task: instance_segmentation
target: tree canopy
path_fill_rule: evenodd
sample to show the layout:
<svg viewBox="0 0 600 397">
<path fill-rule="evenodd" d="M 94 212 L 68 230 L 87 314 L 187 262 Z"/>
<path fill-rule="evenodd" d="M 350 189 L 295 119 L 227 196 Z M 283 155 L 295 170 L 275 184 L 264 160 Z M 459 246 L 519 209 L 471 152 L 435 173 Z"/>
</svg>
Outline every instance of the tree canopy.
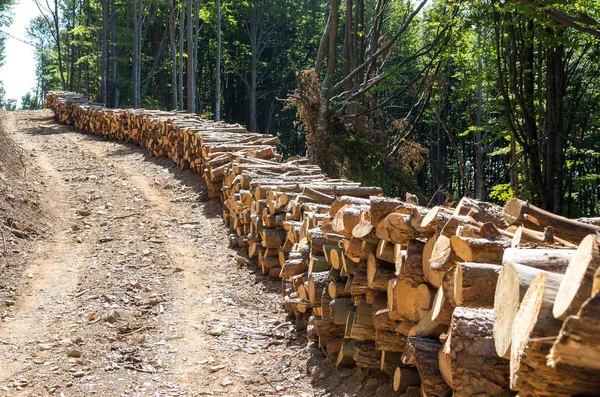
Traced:
<svg viewBox="0 0 600 397">
<path fill-rule="evenodd" d="M 27 107 L 39 107 L 46 92 L 57 89 L 79 91 L 111 106 L 137 106 L 184 110 L 248 125 L 249 130 L 278 135 L 282 142 L 280 150 L 286 156 L 306 154 L 331 175 L 347 177 L 384 188 L 387 194 L 417 193 L 425 204 L 450 202 L 463 195 L 502 202 L 515 194 L 547 209 L 573 217 L 600 213 L 600 91 L 600 5 L 594 0 L 429 0 L 332 0 L 326 1 L 250 0 L 61 0 L 45 3 L 37 1 L 43 16 L 32 21 L 27 37 L 36 47 L 38 88 L 26 98 Z"/>
</svg>

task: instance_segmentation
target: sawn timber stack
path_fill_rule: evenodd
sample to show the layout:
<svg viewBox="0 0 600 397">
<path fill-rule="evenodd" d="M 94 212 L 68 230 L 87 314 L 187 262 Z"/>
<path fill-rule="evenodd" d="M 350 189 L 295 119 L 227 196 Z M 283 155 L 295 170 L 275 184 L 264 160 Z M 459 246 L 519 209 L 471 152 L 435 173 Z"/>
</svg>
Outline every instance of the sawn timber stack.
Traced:
<svg viewBox="0 0 600 397">
<path fill-rule="evenodd" d="M 186 113 L 136 109 L 108 109 L 77 94 L 56 91 L 47 95 L 46 106 L 54 111 L 59 122 L 105 138 L 132 142 L 146 148 L 151 156 L 167 156 L 182 168 L 188 167 L 199 173 L 206 183 L 211 198 L 220 198 L 223 204 L 223 218 L 230 231 L 230 245 L 244 249 L 263 274 L 282 279 L 285 308 L 300 330 L 323 349 L 339 367 L 358 367 L 388 374 L 398 395 L 446 396 L 505 395 L 561 396 L 596 393 L 600 388 L 600 345 L 597 341 L 600 308 L 600 228 L 592 222 L 581 222 L 554 215 L 518 199 L 512 199 L 504 207 L 464 197 L 456 207 L 423 208 L 409 196 L 406 200 L 382 197 L 381 189 L 329 178 L 303 158 L 282 162 L 276 151 L 277 137 L 248 133 L 242 125 L 211 122 Z"/>
</svg>

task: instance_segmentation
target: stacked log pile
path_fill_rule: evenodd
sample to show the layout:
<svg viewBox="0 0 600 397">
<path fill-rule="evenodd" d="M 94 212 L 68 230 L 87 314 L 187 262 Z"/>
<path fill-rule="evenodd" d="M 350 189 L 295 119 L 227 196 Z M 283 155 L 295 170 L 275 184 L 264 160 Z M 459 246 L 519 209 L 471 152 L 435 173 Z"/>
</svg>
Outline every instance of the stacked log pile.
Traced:
<svg viewBox="0 0 600 397">
<path fill-rule="evenodd" d="M 509 201 L 504 207 L 464 197 L 456 207 L 423 208 L 409 194 L 405 200 L 383 197 L 381 189 L 326 177 L 319 168 L 300 158 L 283 162 L 275 150 L 277 137 L 248 133 L 242 126 L 211 122 L 183 113 L 139 110 L 110 110 L 70 93 L 50 93 L 45 104 L 55 112 L 60 123 L 72 124 L 79 130 L 114 139 L 129 140 L 146 148 L 152 156 L 168 156 L 181 167 L 190 167 L 205 179 L 211 197 L 219 197 L 223 203 L 223 218 L 230 231 L 230 245 L 244 249 L 263 274 L 281 279 L 284 306 L 298 328 L 322 348 L 338 367 L 357 367 L 388 373 L 398 394 L 430 396 L 516 395 L 555 396 L 594 393 L 600 389 L 600 345 L 594 341 L 600 330 L 600 227 L 593 222 L 571 220 L 544 211 L 516 198 Z"/>
</svg>

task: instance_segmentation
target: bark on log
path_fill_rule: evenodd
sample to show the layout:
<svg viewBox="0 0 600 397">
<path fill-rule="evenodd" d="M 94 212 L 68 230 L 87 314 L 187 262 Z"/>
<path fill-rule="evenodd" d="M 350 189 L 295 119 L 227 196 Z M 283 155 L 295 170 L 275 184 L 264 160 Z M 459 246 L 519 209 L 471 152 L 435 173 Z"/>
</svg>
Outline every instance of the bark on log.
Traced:
<svg viewBox="0 0 600 397">
<path fill-rule="evenodd" d="M 532 282 L 522 302 L 514 322 L 510 364 L 511 380 L 511 388 L 522 392 L 542 396 L 570 396 L 574 394 L 596 393 L 600 388 L 600 377 L 595 374 L 565 365 L 558 365 L 554 368 L 547 366 L 547 356 L 552 345 L 546 342 L 548 337 L 553 339 L 559 334 L 562 322 L 553 318 L 552 308 L 558 289 L 558 284 L 547 278 L 545 273 L 539 273 Z"/>
<path fill-rule="evenodd" d="M 459 215 L 466 215 L 470 216 L 477 221 L 483 223 L 489 222 L 500 228 L 506 228 L 508 225 L 505 220 L 503 215 L 503 211 L 500 206 L 490 203 L 481 201 L 467 197 L 463 197 L 460 201 L 455 210 L 454 214 Z"/>
<path fill-rule="evenodd" d="M 423 395 L 434 397 L 442 396 L 449 386 L 445 381 L 439 369 L 439 360 L 438 355 L 443 345 L 436 340 L 416 337 L 410 337 L 408 347 L 411 354 L 414 358 L 415 363 L 422 381 L 421 388 Z"/>
<path fill-rule="evenodd" d="M 564 319 L 570 315 L 575 315 L 579 310 L 582 305 L 591 295 L 593 287 L 595 274 L 600 265 L 600 236 L 596 235 L 589 235 L 584 238 L 577 249 L 575 255 L 568 266 L 558 292 L 556 301 L 553 310 L 553 314 L 555 318 Z"/>
<path fill-rule="evenodd" d="M 465 262 L 466 263 L 459 263 L 456 267 L 454 282 L 454 299 L 456 306 L 460 306 L 474 308 L 494 308 L 494 303 L 495 291 L 498 277 L 502 267 L 497 265 Z"/>
<path fill-rule="evenodd" d="M 543 231 L 544 228 L 550 226 L 554 228 L 554 235 L 574 243 L 578 244 L 588 235 L 600 232 L 600 227 L 576 221 L 557 215 L 551 213 L 534 206 L 525 201 L 513 197 L 506 205 L 504 211 L 504 217 L 508 224 L 521 224 L 526 227 L 531 229 Z"/>
<path fill-rule="evenodd" d="M 510 246 L 510 241 L 503 239 L 490 240 L 481 238 L 464 238 L 456 236 L 452 236 L 450 239 L 453 252 L 464 261 L 469 262 L 473 262 L 495 264 L 502 264 L 502 259 L 504 252 L 504 250 Z"/>
<path fill-rule="evenodd" d="M 595 296 L 588 299 L 582 306 L 577 315 L 569 316 L 564 322 L 557 339 L 553 345 L 548 358 L 548 365 L 555 367 L 558 365 L 568 365 L 574 367 L 580 367 L 587 371 L 595 371 L 600 374 L 600 345 L 597 340 L 600 329 L 600 294 L 596 294 Z"/>
<path fill-rule="evenodd" d="M 494 338 L 497 356 L 506 358 L 510 358 L 510 351 L 512 340 L 513 324 L 522 301 L 529 287 L 537 275 L 541 273 L 545 273 L 548 279 L 557 284 L 562 280 L 562 276 L 531 267 L 513 263 L 505 263 L 500 272 L 496 286 L 494 301 Z"/>
<path fill-rule="evenodd" d="M 493 326 L 493 311 L 489 309 L 481 309 L 457 307 L 453 314 L 449 334 L 439 356 L 440 364 L 440 370 L 446 382 L 452 387 L 455 397 L 468 397 L 476 395 L 495 396 L 510 396 L 514 394 L 509 391 L 509 360 L 498 357 L 495 352 L 492 330 Z"/>
<path fill-rule="evenodd" d="M 552 272 L 564 274 L 569 263 L 575 254 L 575 249 L 529 248 L 505 248 L 503 256 L 502 263 L 507 263 L 511 262 Z"/>
</svg>

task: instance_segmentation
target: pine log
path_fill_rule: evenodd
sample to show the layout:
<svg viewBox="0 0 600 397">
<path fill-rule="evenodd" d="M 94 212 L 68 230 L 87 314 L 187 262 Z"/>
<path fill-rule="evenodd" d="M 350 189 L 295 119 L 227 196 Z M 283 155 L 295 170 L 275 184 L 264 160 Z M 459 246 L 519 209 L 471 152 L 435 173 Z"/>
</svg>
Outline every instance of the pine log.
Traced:
<svg viewBox="0 0 600 397">
<path fill-rule="evenodd" d="M 587 235 L 600 232 L 600 227 L 576 221 L 548 212 L 530 204 L 526 201 L 514 198 L 507 202 L 504 211 L 504 217 L 508 224 L 521 224 L 528 228 L 536 230 L 542 230 L 546 227 L 551 226 L 554 230 L 554 235 L 564 239 L 573 243 L 579 244 Z"/>
<path fill-rule="evenodd" d="M 503 211 L 500 206 L 490 203 L 481 201 L 467 197 L 463 197 L 460 201 L 455 210 L 454 214 L 459 215 L 466 215 L 470 216 L 477 221 L 483 223 L 489 222 L 500 228 L 506 228 L 508 225 L 505 220 L 503 215 Z"/>
<path fill-rule="evenodd" d="M 546 277 L 546 273 L 539 273 L 532 282 L 524 297 L 514 322 L 512 336 L 510 371 L 511 389 L 540 396 L 570 396 L 574 394 L 596 393 L 600 388 L 600 377 L 595 374 L 565 365 L 557 365 L 553 368 L 547 366 L 547 357 L 552 345 L 546 342 L 548 338 L 554 339 L 559 333 L 562 325 L 562 321 L 552 318 L 552 307 L 557 294 L 559 285 Z"/>
<path fill-rule="evenodd" d="M 336 213 L 343 207 L 346 205 L 357 206 L 370 206 L 370 200 L 365 198 L 361 198 L 350 196 L 341 196 L 336 199 L 331 205 L 329 213 L 331 217 L 335 217 Z"/>
<path fill-rule="evenodd" d="M 591 295 L 593 287 L 595 274 L 600 265 L 600 236 L 596 235 L 589 235 L 584 238 L 579 245 L 573 258 L 570 262 L 565 273 L 563 280 L 558 291 L 556 302 L 553 309 L 553 314 L 555 318 L 564 319 L 570 315 L 575 315 L 579 310 L 582 305 Z"/>
<path fill-rule="evenodd" d="M 387 291 L 388 283 L 390 279 L 395 277 L 395 272 L 394 265 L 385 261 L 377 259 L 373 253 L 369 253 L 367 260 L 367 279 L 369 288 L 379 291 Z"/>
<path fill-rule="evenodd" d="M 384 240 L 379 240 L 375 253 L 376 253 L 376 258 L 387 262 L 394 263 L 396 262 L 395 245 L 388 241 Z"/>
<path fill-rule="evenodd" d="M 465 262 L 457 264 L 454 279 L 454 299 L 456 306 L 460 306 L 472 308 L 494 308 L 494 303 L 495 291 L 498 277 L 502 267 L 497 265 Z"/>
<path fill-rule="evenodd" d="M 368 283 L 367 272 L 367 267 L 366 263 L 362 263 L 357 266 L 355 271 L 353 275 L 352 281 L 350 287 L 350 293 L 353 295 L 363 295 L 367 293 L 369 289 Z"/>
<path fill-rule="evenodd" d="M 452 250 L 458 257 L 467 262 L 472 262 L 496 264 L 502 264 L 502 260 L 504 249 L 510 247 L 510 241 L 503 239 L 490 240 L 482 238 L 464 238 L 456 236 L 450 237 Z"/>
<path fill-rule="evenodd" d="M 585 302 L 577 314 L 568 317 L 563 324 L 558 337 L 553 345 L 548 358 L 548 365 L 555 367 L 558 365 L 568 365 L 574 367 L 580 367 L 587 371 L 595 371 L 600 374 L 600 344 L 596 343 L 600 330 L 600 294 L 596 294 Z"/>
<path fill-rule="evenodd" d="M 372 305 L 372 309 L 373 325 L 377 331 L 395 331 L 399 324 L 399 322 L 390 318 L 389 313 L 387 306 L 387 293 L 377 293 L 373 298 Z"/>
<path fill-rule="evenodd" d="M 494 303 L 494 338 L 497 356 L 506 358 L 510 358 L 510 349 L 511 345 L 514 320 L 517 314 L 520 305 L 530 285 L 538 274 L 544 273 L 548 279 L 557 284 L 562 280 L 562 276 L 531 267 L 513 263 L 505 263 L 499 274 L 495 292 Z"/>
<path fill-rule="evenodd" d="M 393 377 L 393 387 L 394 391 L 399 392 L 403 392 L 407 390 L 411 387 L 421 385 L 422 380 L 417 369 L 413 367 L 401 366 L 396 366 L 394 371 L 392 375 Z M 415 396 L 421 396 L 420 390 Z M 406 396 L 403 393 L 402 396 Z"/>
<path fill-rule="evenodd" d="M 569 249 L 535 248 L 505 248 L 503 256 L 502 263 L 506 263 L 511 262 L 552 272 L 564 274 L 570 261 L 575 255 L 575 249 Z"/>
<path fill-rule="evenodd" d="M 433 397 L 442 396 L 449 386 L 445 381 L 440 371 L 438 355 L 442 348 L 442 344 L 436 340 L 416 337 L 410 337 L 408 346 L 407 347 L 412 355 L 422 381 L 421 388 L 423 395 Z"/>
<path fill-rule="evenodd" d="M 328 291 L 332 299 L 340 298 L 343 297 L 350 296 L 350 294 L 345 291 L 345 289 L 346 283 L 335 281 L 333 281 L 329 283 L 328 287 Z"/>
<path fill-rule="evenodd" d="M 336 367 L 340 368 L 341 367 L 353 367 L 357 365 L 354 359 L 354 351 L 356 347 L 360 345 L 360 341 L 355 340 L 351 339 L 344 339 L 341 347 L 338 354 L 336 362 Z"/>
<path fill-rule="evenodd" d="M 268 248 L 274 248 L 278 249 L 283 245 L 286 239 L 286 234 L 284 230 L 280 229 L 268 229 L 266 228 L 262 230 L 261 235 L 262 240 L 261 242 L 263 247 Z"/>
<path fill-rule="evenodd" d="M 380 362 L 381 356 L 380 352 L 376 350 L 375 343 L 372 341 L 364 341 L 359 345 L 354 348 L 353 357 L 357 367 L 365 369 L 376 370 L 380 369 Z"/>
<path fill-rule="evenodd" d="M 422 264 L 425 281 L 435 287 L 441 286 L 442 278 L 444 273 L 440 271 L 436 271 L 431 269 L 430 258 L 431 258 L 434 247 L 437 240 L 437 236 L 433 236 L 432 238 L 428 239 L 423 249 L 422 258 Z"/>
<path fill-rule="evenodd" d="M 408 242 L 407 248 L 404 255 L 398 255 L 396 259 L 396 275 L 401 278 L 409 279 L 415 283 L 422 283 L 426 281 L 423 266 L 423 252 L 425 244 L 422 240 L 415 239 Z"/>
<path fill-rule="evenodd" d="M 388 285 L 388 308 L 396 319 L 417 322 L 432 308 L 433 297 L 435 292 L 427 283 L 415 284 L 405 279 L 392 279 Z"/>
<path fill-rule="evenodd" d="M 344 325 L 345 327 L 348 318 L 348 314 L 354 309 L 354 305 L 351 298 L 333 298 L 330 303 L 330 315 L 334 324 L 339 325 Z"/>
<path fill-rule="evenodd" d="M 328 271 L 323 272 L 315 273 L 310 274 L 308 278 L 308 291 L 309 299 L 313 307 L 321 307 L 321 299 L 323 291 L 327 287 L 328 283 Z"/>
<path fill-rule="evenodd" d="M 376 346 L 377 350 L 381 351 L 396 352 L 402 353 L 404 350 L 409 339 L 405 336 L 397 333 L 393 331 L 379 330 L 376 329 L 375 338 Z"/>
<path fill-rule="evenodd" d="M 433 247 L 430 259 L 429 258 L 430 269 L 434 271 L 447 271 L 455 266 L 456 263 L 462 260 L 454 253 L 451 242 L 451 239 L 443 235 L 437 236 L 437 238 Z"/>
<path fill-rule="evenodd" d="M 439 356 L 440 370 L 446 382 L 452 387 L 454 397 L 468 397 L 476 395 L 495 396 L 510 396 L 514 394 L 509 391 L 509 360 L 496 356 L 495 351 L 492 331 L 493 325 L 493 311 L 489 309 L 482 309 L 458 307 L 454 311 L 449 334 Z"/>
<path fill-rule="evenodd" d="M 373 325 L 366 324 L 358 322 L 356 312 L 350 312 L 347 319 L 346 324 L 345 333 L 345 337 L 350 338 L 357 340 L 364 341 L 375 341 L 375 329 Z"/>
</svg>

